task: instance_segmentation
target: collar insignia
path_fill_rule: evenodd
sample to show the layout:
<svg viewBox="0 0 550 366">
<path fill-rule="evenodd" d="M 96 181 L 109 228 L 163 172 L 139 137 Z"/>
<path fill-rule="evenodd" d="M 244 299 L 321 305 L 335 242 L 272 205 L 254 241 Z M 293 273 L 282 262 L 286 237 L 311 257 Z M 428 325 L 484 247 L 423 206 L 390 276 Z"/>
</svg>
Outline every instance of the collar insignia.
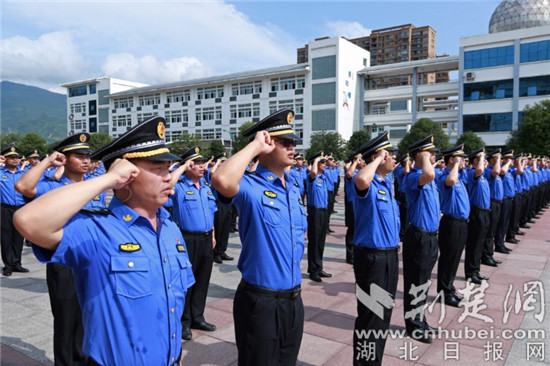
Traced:
<svg viewBox="0 0 550 366">
<path fill-rule="evenodd" d="M 276 198 L 277 196 L 277 194 L 271 191 L 266 191 L 268 190 L 264 191 L 264 195 L 265 195 L 270 198 Z"/>
<path fill-rule="evenodd" d="M 274 176 L 270 175 L 268 176 L 268 180 L 272 181 L 276 178 Z"/>
<path fill-rule="evenodd" d="M 180 252 L 185 252 L 186 250 L 185 251 L 185 246 L 182 244 L 178 244 L 177 246 L 176 244 L 177 251 Z"/>
<path fill-rule="evenodd" d="M 95 197 L 92 199 L 95 201 L 100 201 L 100 199 L 99 195 Z"/>
<path fill-rule="evenodd" d="M 132 219 L 132 216 L 128 214 L 124 216 L 122 216 L 123 220 L 128 222 L 129 221 Z"/>
<path fill-rule="evenodd" d="M 120 251 L 127 252 L 133 252 L 137 251 L 141 249 L 141 245 L 139 244 L 128 243 L 124 244 L 120 244 L 119 247 Z"/>
</svg>

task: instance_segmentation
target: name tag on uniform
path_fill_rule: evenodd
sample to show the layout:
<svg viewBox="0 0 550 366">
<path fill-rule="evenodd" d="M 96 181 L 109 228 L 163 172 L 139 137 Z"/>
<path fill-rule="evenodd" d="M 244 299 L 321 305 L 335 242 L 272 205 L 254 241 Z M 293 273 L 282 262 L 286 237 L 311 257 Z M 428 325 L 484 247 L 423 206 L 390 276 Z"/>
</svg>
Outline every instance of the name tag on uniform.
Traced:
<svg viewBox="0 0 550 366">
<path fill-rule="evenodd" d="M 265 195 L 270 198 L 276 198 L 277 196 L 278 195 L 274 192 L 270 191 L 264 191 L 264 195 Z"/>
<path fill-rule="evenodd" d="M 133 252 L 137 251 L 141 249 L 141 244 L 127 243 L 125 244 L 121 244 L 119 245 L 119 249 L 124 252 Z"/>
</svg>

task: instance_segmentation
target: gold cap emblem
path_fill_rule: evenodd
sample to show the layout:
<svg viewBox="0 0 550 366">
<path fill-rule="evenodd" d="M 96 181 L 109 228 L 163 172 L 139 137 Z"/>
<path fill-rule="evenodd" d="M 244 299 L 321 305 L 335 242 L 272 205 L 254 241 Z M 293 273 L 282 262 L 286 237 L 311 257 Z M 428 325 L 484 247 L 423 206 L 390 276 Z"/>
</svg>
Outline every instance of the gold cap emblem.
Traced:
<svg viewBox="0 0 550 366">
<path fill-rule="evenodd" d="M 195 153 L 199 153 L 200 151 L 200 147 L 196 146 L 198 147 L 195 147 Z"/>
<path fill-rule="evenodd" d="M 164 139 L 165 135 L 165 128 L 164 123 L 160 122 L 159 121 L 157 128 L 157 133 L 160 139 Z"/>
<path fill-rule="evenodd" d="M 82 143 L 86 142 L 87 139 L 85 134 L 81 134 L 79 137 L 80 142 L 82 142 Z"/>
<path fill-rule="evenodd" d="M 292 124 L 293 118 L 293 113 L 289 112 L 287 115 L 287 122 L 288 124 Z"/>
<path fill-rule="evenodd" d="M 431 141 L 433 144 L 434 140 L 434 138 L 432 135 L 431 137 Z"/>
<path fill-rule="evenodd" d="M 11 147 L 10 151 L 13 152 L 15 152 L 16 148 L 15 150 L 15 147 Z"/>
</svg>

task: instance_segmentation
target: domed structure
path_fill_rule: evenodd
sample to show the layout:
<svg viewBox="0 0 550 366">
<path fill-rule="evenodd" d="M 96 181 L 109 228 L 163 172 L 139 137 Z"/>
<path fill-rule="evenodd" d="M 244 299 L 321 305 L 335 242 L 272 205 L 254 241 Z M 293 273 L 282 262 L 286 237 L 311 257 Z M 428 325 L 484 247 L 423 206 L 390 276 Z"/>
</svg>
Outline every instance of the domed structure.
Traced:
<svg viewBox="0 0 550 366">
<path fill-rule="evenodd" d="M 489 28 L 489 32 L 493 33 L 540 26 L 550 24 L 550 0 L 503 0 L 497 7 L 491 17 Z"/>
</svg>

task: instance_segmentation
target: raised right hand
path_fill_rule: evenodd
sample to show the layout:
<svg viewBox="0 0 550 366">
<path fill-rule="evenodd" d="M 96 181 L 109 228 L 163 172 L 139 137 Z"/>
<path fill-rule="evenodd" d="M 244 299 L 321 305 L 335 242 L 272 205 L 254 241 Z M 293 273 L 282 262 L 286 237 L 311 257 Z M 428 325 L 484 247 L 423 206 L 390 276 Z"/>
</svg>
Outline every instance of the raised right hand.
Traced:
<svg viewBox="0 0 550 366">
<path fill-rule="evenodd" d="M 47 158 L 50 163 L 50 165 L 55 167 L 57 168 L 65 164 L 66 160 L 66 159 L 65 155 L 59 152 L 55 151 L 50 155 L 47 157 L 49 158 Z"/>
<path fill-rule="evenodd" d="M 129 161 L 125 159 L 116 159 L 112 164 L 107 173 L 108 174 L 113 177 L 114 181 L 111 188 L 117 190 L 115 189 L 120 189 L 126 186 L 134 180 L 140 172 L 138 168 L 133 164 Z"/>
<path fill-rule="evenodd" d="M 263 130 L 264 131 L 259 131 L 257 132 L 253 141 L 259 145 L 261 149 L 258 153 L 261 154 L 267 154 L 271 152 L 275 149 L 275 143 L 267 131 Z"/>
</svg>

